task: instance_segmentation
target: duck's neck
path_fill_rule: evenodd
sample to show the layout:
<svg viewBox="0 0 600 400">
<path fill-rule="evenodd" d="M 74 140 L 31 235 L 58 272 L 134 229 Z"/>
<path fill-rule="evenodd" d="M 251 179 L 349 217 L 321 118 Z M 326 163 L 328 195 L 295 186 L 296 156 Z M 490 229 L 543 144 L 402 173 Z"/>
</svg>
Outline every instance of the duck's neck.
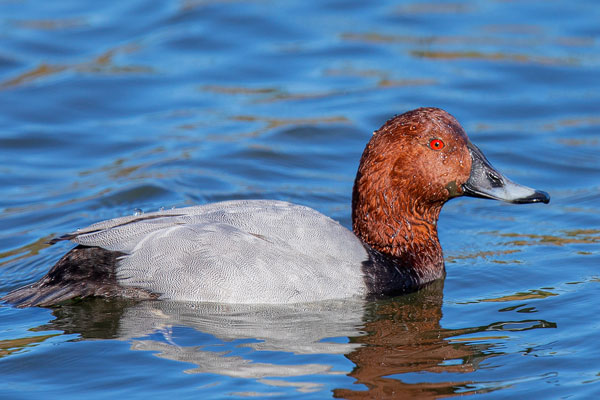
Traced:
<svg viewBox="0 0 600 400">
<path fill-rule="evenodd" d="M 418 199 L 410 200 L 399 198 L 398 193 L 392 193 L 385 190 L 367 196 L 360 196 L 355 189 L 353 200 L 353 212 L 352 219 L 354 232 L 369 248 L 371 260 L 364 268 L 368 289 L 376 294 L 391 294 L 411 291 L 427 283 L 444 276 L 444 262 L 441 248 L 437 234 L 437 222 L 442 205 L 424 206 Z"/>
</svg>

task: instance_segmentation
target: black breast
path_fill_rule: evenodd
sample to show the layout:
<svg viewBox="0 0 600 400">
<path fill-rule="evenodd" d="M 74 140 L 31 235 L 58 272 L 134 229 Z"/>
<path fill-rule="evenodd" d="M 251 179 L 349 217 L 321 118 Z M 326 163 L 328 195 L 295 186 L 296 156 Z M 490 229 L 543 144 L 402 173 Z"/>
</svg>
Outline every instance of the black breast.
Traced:
<svg viewBox="0 0 600 400">
<path fill-rule="evenodd" d="M 369 260 L 363 262 L 362 267 L 364 279 L 369 293 L 368 298 L 376 298 L 394 296 L 416 291 L 425 286 L 434 280 L 426 279 L 419 274 L 419 270 L 414 268 L 414 264 L 418 262 L 414 257 L 407 256 L 403 257 L 391 256 L 372 248 L 368 244 L 364 244 L 369 254 Z M 443 270 L 442 276 L 445 274 Z"/>
</svg>

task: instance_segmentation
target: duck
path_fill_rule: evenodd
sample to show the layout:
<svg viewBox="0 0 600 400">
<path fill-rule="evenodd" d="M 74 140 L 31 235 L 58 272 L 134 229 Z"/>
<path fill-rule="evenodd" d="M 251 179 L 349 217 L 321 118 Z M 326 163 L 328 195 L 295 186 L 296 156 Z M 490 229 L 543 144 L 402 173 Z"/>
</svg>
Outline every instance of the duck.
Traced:
<svg viewBox="0 0 600 400">
<path fill-rule="evenodd" d="M 137 300 L 157 299 L 238 304 L 292 304 L 334 299 L 388 297 L 415 291 L 445 276 L 444 258 L 437 232 L 437 223 L 442 207 L 447 201 L 462 196 L 493 199 L 516 204 L 549 203 L 549 194 L 513 182 L 492 166 L 480 149 L 473 144 L 458 121 L 449 113 L 439 108 L 424 107 L 394 116 L 373 133 L 361 156 L 352 192 L 352 231 L 312 208 L 279 200 L 235 200 L 128 216 L 102 221 L 56 238 L 49 242 L 71 241 L 76 244 L 39 281 L 10 292 L 2 300 L 18 307 L 57 305 L 69 301 L 90 297 L 121 298 Z"/>
</svg>

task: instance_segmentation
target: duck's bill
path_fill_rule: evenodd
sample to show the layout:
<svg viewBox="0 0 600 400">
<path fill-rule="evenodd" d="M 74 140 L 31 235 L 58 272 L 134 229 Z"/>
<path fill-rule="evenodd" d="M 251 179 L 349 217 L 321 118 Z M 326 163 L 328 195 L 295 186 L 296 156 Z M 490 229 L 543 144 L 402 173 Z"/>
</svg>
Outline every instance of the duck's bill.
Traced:
<svg viewBox="0 0 600 400">
<path fill-rule="evenodd" d="M 550 197 L 546 192 L 540 191 L 515 183 L 497 171 L 489 162 L 480 150 L 474 145 L 470 143 L 468 145 L 472 160 L 471 172 L 468 180 L 462 187 L 464 195 L 474 197 L 487 198 L 494 199 L 517 204 L 536 203 L 538 202 L 549 203 Z"/>
</svg>

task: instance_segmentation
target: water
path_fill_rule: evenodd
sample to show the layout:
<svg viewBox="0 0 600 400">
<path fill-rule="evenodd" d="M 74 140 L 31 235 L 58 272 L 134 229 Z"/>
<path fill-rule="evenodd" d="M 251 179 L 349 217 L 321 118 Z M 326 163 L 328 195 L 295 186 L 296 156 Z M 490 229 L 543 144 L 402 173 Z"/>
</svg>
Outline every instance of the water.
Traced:
<svg viewBox="0 0 600 400">
<path fill-rule="evenodd" d="M 516 206 L 475 199 L 455 199 L 444 208 L 439 227 L 448 273 L 445 281 L 416 294 L 374 303 L 337 302 L 289 307 L 238 307 L 219 305 L 90 301 L 56 309 L 16 309 L 0 305 L 0 397 L 9 399 L 154 398 L 167 395 L 178 398 L 433 398 L 467 394 L 490 398 L 595 398 L 600 395 L 599 319 L 600 299 L 600 24 L 600 9 L 595 1 L 458 1 L 454 2 L 270 1 L 178 1 L 33 2 L 0 1 L 0 294 L 38 279 L 70 246 L 44 244 L 54 236 L 110 217 L 236 198 L 273 198 L 309 205 L 349 226 L 351 188 L 359 157 L 370 134 L 390 116 L 420 106 L 439 106 L 454 114 L 496 167 L 518 182 L 551 192 L 552 204 Z"/>
</svg>

